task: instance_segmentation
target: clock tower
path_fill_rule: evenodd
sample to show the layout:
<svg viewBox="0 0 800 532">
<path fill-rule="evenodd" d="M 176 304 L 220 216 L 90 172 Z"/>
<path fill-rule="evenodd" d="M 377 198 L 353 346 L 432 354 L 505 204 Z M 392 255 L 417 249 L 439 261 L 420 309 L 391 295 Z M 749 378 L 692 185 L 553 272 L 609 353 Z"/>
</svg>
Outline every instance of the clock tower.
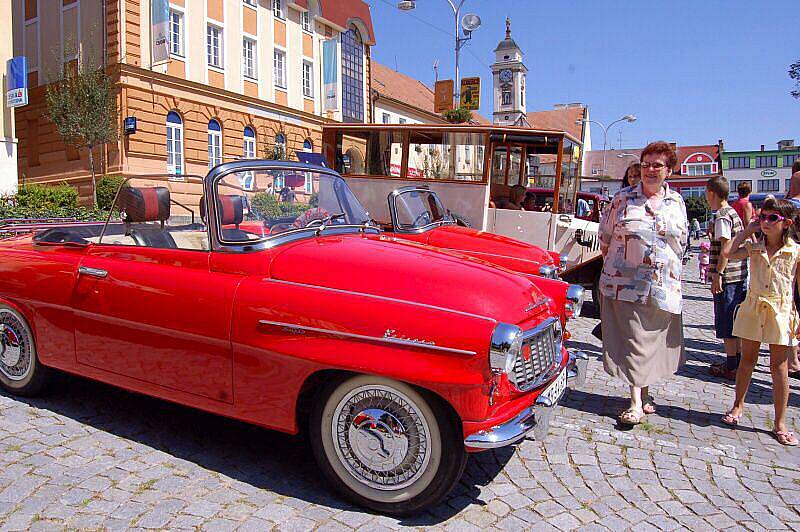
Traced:
<svg viewBox="0 0 800 532">
<path fill-rule="evenodd" d="M 504 40 L 500 42 L 495 50 L 496 60 L 492 65 L 494 105 L 493 122 L 498 125 L 526 125 L 526 98 L 525 94 L 527 69 L 523 63 L 523 53 L 511 36 L 510 19 L 506 18 L 506 35 Z"/>
</svg>

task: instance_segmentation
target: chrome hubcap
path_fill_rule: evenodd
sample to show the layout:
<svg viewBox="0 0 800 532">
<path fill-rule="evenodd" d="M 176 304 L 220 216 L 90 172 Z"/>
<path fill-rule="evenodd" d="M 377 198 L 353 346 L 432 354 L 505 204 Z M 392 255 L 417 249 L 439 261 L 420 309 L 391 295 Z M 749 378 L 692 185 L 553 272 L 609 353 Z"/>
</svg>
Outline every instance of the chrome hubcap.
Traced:
<svg viewBox="0 0 800 532">
<path fill-rule="evenodd" d="M 22 380 L 27 374 L 31 366 L 31 346 L 28 340 L 26 329 L 16 314 L 6 309 L 0 309 L 0 373 L 12 380 Z"/>
<path fill-rule="evenodd" d="M 331 427 L 338 457 L 351 475 L 359 481 L 371 487 L 383 490 L 401 489 L 417 480 L 425 472 L 429 459 L 429 428 L 418 407 L 404 394 L 385 386 L 363 386 L 352 391 L 336 406 Z"/>
</svg>

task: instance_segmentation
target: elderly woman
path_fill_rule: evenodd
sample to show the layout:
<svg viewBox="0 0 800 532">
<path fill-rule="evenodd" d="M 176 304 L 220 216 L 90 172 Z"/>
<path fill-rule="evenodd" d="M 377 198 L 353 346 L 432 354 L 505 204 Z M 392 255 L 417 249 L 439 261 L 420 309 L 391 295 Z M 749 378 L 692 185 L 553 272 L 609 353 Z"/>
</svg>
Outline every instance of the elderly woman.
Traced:
<svg viewBox="0 0 800 532">
<path fill-rule="evenodd" d="M 638 185 L 621 190 L 613 199 L 601 222 L 599 234 L 604 261 L 600 282 L 602 337 L 604 341 L 604 366 L 607 373 L 627 383 L 630 388 L 630 407 L 619 415 L 620 424 L 631 425 L 640 424 L 646 413 L 655 413 L 655 407 L 648 393 L 649 386 L 674 373 L 685 360 L 681 313 L 682 300 L 681 279 L 683 250 L 687 239 L 688 225 L 684 203 L 681 195 L 670 189 L 665 181 L 676 163 L 676 154 L 668 143 L 655 142 L 648 145 L 641 154 L 641 181 Z"/>
</svg>

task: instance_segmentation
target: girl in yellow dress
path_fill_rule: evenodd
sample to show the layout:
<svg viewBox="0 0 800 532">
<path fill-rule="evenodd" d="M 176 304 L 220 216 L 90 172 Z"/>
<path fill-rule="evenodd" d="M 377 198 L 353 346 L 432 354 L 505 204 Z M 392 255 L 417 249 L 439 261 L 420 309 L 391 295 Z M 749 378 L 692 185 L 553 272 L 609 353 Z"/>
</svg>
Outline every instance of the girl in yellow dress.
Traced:
<svg viewBox="0 0 800 532">
<path fill-rule="evenodd" d="M 727 253 L 723 250 L 723 255 L 732 260 L 750 258 L 750 283 L 746 298 L 739 308 L 734 321 L 733 334 L 742 340 L 742 357 L 736 376 L 736 396 L 733 408 L 726 413 L 721 421 L 732 426 L 738 425 L 744 408 L 744 401 L 758 357 L 761 342 L 769 344 L 775 418 L 772 434 L 783 445 L 798 446 L 798 439 L 786 428 L 785 417 L 789 395 L 788 372 L 788 362 L 798 324 L 798 316 L 793 304 L 793 283 L 798 281 L 798 261 L 800 257 L 800 246 L 791 239 L 789 233 L 796 212 L 791 203 L 785 200 L 768 199 L 763 205 L 759 216 L 754 216 L 746 229 L 735 236 Z M 758 229 L 764 235 L 753 243 L 751 237 Z"/>
</svg>

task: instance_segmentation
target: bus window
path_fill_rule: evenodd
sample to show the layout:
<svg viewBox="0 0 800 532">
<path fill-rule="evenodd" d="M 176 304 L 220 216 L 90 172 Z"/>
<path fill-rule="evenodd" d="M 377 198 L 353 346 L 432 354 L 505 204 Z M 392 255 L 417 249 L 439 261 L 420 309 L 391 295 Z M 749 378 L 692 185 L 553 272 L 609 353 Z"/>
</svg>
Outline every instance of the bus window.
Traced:
<svg viewBox="0 0 800 532">
<path fill-rule="evenodd" d="M 578 178 L 578 166 L 579 158 L 577 155 L 577 146 L 571 141 L 564 139 L 561 167 L 561 179 L 559 191 L 558 210 L 560 213 L 575 214 L 575 199 L 577 190 Z"/>
<path fill-rule="evenodd" d="M 352 132 L 345 135 L 339 134 L 340 155 L 337 161 L 337 170 L 344 175 L 365 175 L 381 177 L 399 177 L 401 173 L 402 155 L 402 132 L 385 130 Z"/>
</svg>

